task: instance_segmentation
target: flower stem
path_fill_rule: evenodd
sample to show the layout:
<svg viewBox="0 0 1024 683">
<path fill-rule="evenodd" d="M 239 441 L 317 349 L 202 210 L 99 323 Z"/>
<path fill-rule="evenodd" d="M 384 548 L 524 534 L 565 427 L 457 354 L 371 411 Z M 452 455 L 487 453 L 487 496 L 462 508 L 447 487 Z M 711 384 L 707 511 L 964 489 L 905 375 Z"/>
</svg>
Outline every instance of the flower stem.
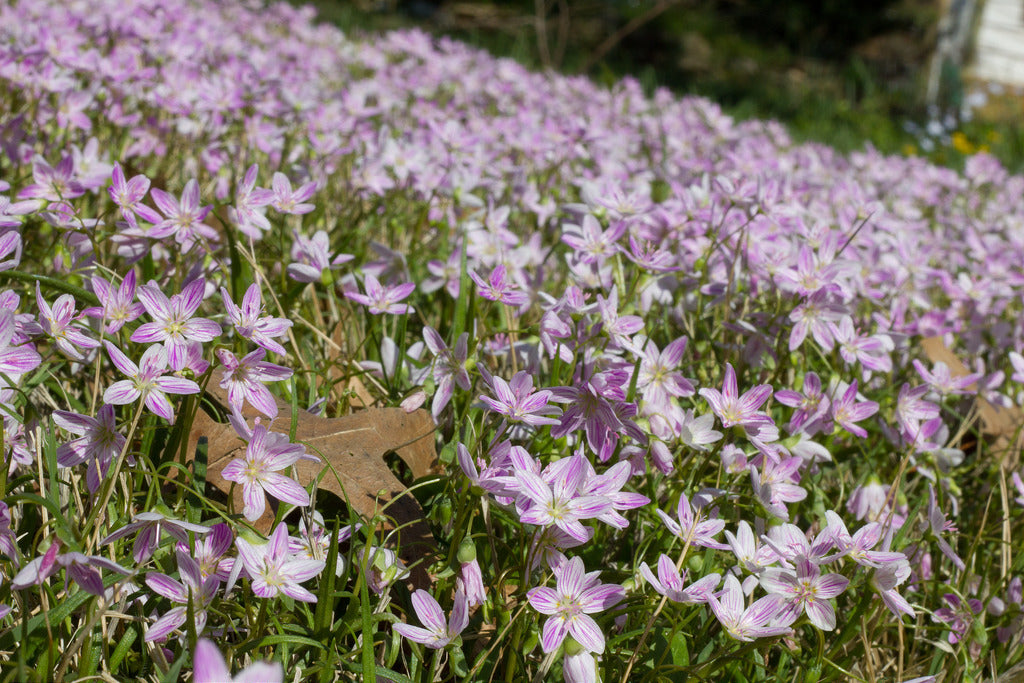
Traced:
<svg viewBox="0 0 1024 683">
<path fill-rule="evenodd" d="M 97 503 L 93 507 L 84 525 L 82 537 L 85 538 L 89 536 L 91 531 L 95 531 L 86 547 L 86 554 L 90 554 L 98 539 L 98 532 L 104 520 L 103 515 L 124 462 L 132 445 L 134 435 L 145 408 L 145 403 L 141 398 L 123 447 L 117 459 L 114 467 L 105 480 Z"/>
</svg>

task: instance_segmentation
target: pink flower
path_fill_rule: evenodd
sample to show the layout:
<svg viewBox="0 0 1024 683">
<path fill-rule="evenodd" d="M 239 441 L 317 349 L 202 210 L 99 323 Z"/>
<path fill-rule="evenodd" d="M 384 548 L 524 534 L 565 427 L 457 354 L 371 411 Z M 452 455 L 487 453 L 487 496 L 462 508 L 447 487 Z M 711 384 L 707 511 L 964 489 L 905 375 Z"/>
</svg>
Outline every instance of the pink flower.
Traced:
<svg viewBox="0 0 1024 683">
<path fill-rule="evenodd" d="M 353 255 L 345 254 L 337 254 L 332 259 L 328 234 L 324 230 L 319 230 L 310 239 L 296 232 L 291 251 L 292 262 L 287 267 L 287 274 L 294 280 L 311 283 L 324 280 L 326 275 L 344 263 L 353 259 Z"/>
<path fill-rule="evenodd" d="M 21 375 L 38 367 L 42 361 L 41 357 L 31 343 L 20 343 L 17 322 L 13 310 L 7 309 L 0 309 L 0 372 L 9 377 L 11 381 L 16 383 Z M 0 387 L 6 386 L 6 381 L 0 378 Z"/>
<path fill-rule="evenodd" d="M 558 648 L 569 634 L 586 650 L 593 653 L 603 653 L 606 638 L 595 620 L 589 615 L 609 609 L 625 597 L 625 590 L 621 585 L 600 583 L 598 577 L 600 572 L 585 573 L 582 558 L 574 557 L 555 569 L 556 588 L 536 587 L 528 591 L 528 601 L 535 610 L 550 617 L 543 626 L 541 643 L 544 652 L 549 653 Z"/>
<path fill-rule="evenodd" d="M 805 556 L 797 558 L 795 571 L 783 568 L 767 568 L 760 577 L 761 586 L 769 593 L 782 597 L 784 607 L 779 616 L 783 621 L 792 622 L 804 611 L 812 624 L 820 629 L 829 631 L 834 630 L 836 623 L 835 613 L 829 599 L 837 596 L 843 592 L 849 584 L 849 580 L 838 574 L 833 573 L 822 575 L 817 565 Z"/>
<path fill-rule="evenodd" d="M 874 571 L 870 580 L 870 585 L 879 595 L 885 605 L 895 617 L 900 618 L 902 614 L 906 614 L 912 618 L 916 618 L 916 612 L 907 600 L 897 592 L 897 587 L 909 579 L 912 571 L 908 561 L 904 561 L 883 565 Z"/>
<path fill-rule="evenodd" d="M 962 573 L 966 568 L 964 561 L 958 556 L 953 548 L 942 536 L 945 532 L 955 532 L 956 528 L 950 523 L 938 505 L 934 488 L 929 484 L 929 496 L 928 519 L 931 533 L 941 551 Z"/>
<path fill-rule="evenodd" d="M 321 560 L 315 560 L 296 558 L 289 552 L 289 539 L 286 525 L 282 523 L 277 526 L 267 544 L 255 545 L 241 538 L 236 540 L 236 546 L 245 568 L 251 579 L 252 590 L 255 595 L 262 598 L 270 598 L 283 594 L 303 602 L 317 602 L 317 597 L 299 584 L 320 574 L 326 563 Z"/>
<path fill-rule="evenodd" d="M 173 608 L 150 625 L 146 633 L 145 642 L 164 641 L 172 632 L 185 624 L 191 604 L 195 620 L 195 632 L 200 635 L 205 627 L 207 619 L 206 610 L 219 588 L 220 580 L 217 576 L 203 576 L 198 563 L 185 550 L 176 550 L 177 564 L 182 582 L 161 573 L 151 572 L 147 574 L 145 582 L 153 591 L 179 605 Z"/>
<path fill-rule="evenodd" d="M 62 467 L 73 467 L 83 463 L 88 463 L 86 479 L 89 490 L 94 493 L 98 490 L 102 479 L 106 476 L 111 461 L 118 456 L 125 444 L 125 437 L 117 431 L 113 405 L 101 406 L 95 418 L 85 415 L 59 410 L 54 411 L 53 419 L 57 426 L 81 437 L 58 447 L 57 454 L 57 463 Z"/>
<path fill-rule="evenodd" d="M 395 624 L 394 630 L 407 639 L 420 643 L 432 649 L 439 649 L 443 648 L 457 639 L 468 624 L 468 604 L 466 596 L 461 590 L 455 592 L 454 608 L 446 624 L 442 609 L 435 599 L 427 592 L 421 589 L 415 592 L 412 597 L 413 606 L 417 616 L 425 628 L 416 627 L 401 623 Z"/>
<path fill-rule="evenodd" d="M 266 352 L 262 347 L 239 359 L 227 349 L 217 349 L 217 356 L 224 370 L 220 386 L 227 390 L 229 404 L 235 411 L 241 411 L 244 402 L 247 401 L 265 415 L 271 418 L 278 416 L 278 408 L 273 396 L 264 385 L 265 382 L 280 381 L 291 377 L 293 373 L 291 369 L 264 361 Z"/>
<path fill-rule="evenodd" d="M 391 287 L 384 287 L 372 274 L 366 274 L 364 279 L 365 295 L 357 292 L 346 291 L 345 296 L 353 301 L 367 306 L 370 314 L 404 314 L 412 312 L 413 308 L 407 304 L 397 303 L 408 297 L 416 287 L 415 283 L 406 283 Z"/>
<path fill-rule="evenodd" d="M 942 396 L 964 395 L 978 393 L 970 387 L 981 378 L 981 373 L 975 373 L 954 377 L 948 366 L 943 361 L 938 361 L 933 365 L 933 369 L 930 373 L 921 361 L 915 359 L 912 363 L 919 375 L 928 385 Z M 1011 352 L 1011 362 L 1013 355 L 1018 355 Z"/>
<path fill-rule="evenodd" d="M 640 316 L 632 315 L 620 315 L 618 310 L 619 306 L 617 288 L 613 287 L 607 300 L 599 294 L 597 298 L 597 305 L 602 318 L 602 331 L 611 337 L 613 347 L 619 347 L 629 349 L 637 355 L 642 355 L 642 351 L 633 344 L 631 336 L 643 329 L 644 321 Z"/>
<path fill-rule="evenodd" d="M 506 279 L 506 266 L 498 264 L 494 269 L 486 281 L 474 271 L 470 271 L 469 275 L 479 288 L 479 293 L 483 298 L 513 306 L 520 306 L 529 302 L 529 295 L 519 289 L 511 282 Z"/>
<path fill-rule="evenodd" d="M 908 444 L 913 444 L 918 438 L 922 428 L 922 422 L 926 422 L 939 417 L 940 411 L 938 406 L 924 399 L 929 390 L 929 386 L 919 386 L 912 389 L 905 383 L 901 388 L 897 398 L 895 413 L 904 438 Z"/>
<path fill-rule="evenodd" d="M 251 433 L 244 458 L 232 460 L 222 471 L 224 479 L 242 484 L 244 503 L 243 513 L 247 520 L 254 521 L 262 515 L 266 506 L 265 494 L 287 503 L 298 506 L 310 505 L 309 495 L 296 481 L 278 472 L 295 463 L 306 454 L 303 445 L 289 443 L 285 435 L 269 432 L 258 420 Z M 247 436 L 240 432 L 241 437 Z"/>
<path fill-rule="evenodd" d="M 105 346 L 111 359 L 116 367 L 131 379 L 117 381 L 107 388 L 103 396 L 104 402 L 115 405 L 123 405 L 133 403 L 141 398 L 149 410 L 170 422 L 174 420 L 173 408 L 164 393 L 184 395 L 200 392 L 200 387 L 194 381 L 174 376 L 164 374 L 167 368 L 167 355 L 163 347 L 158 345 L 150 346 L 143 355 L 138 365 L 128 359 L 126 355 L 110 342 L 105 342 Z"/>
<path fill-rule="evenodd" d="M 727 428 L 735 425 L 756 426 L 760 423 L 771 422 L 771 418 L 767 414 L 757 410 L 772 396 L 772 386 L 767 384 L 758 385 L 739 396 L 736 374 L 731 364 L 727 362 L 722 392 L 712 388 L 703 388 L 698 392 L 710 405 L 715 414 L 721 419 L 723 426 Z"/>
<path fill-rule="evenodd" d="M 100 300 L 101 306 L 84 309 L 82 314 L 92 317 L 101 318 L 107 321 L 105 331 L 112 335 L 117 333 L 125 323 L 135 320 L 146 310 L 142 303 L 134 302 L 136 290 L 136 276 L 134 270 L 129 270 L 126 274 L 119 287 L 115 290 L 112 284 L 100 276 L 93 276 L 91 280 L 93 291 Z"/>
<path fill-rule="evenodd" d="M 203 222 L 212 209 L 211 205 L 200 207 L 200 192 L 198 181 L 193 178 L 186 183 L 179 201 L 172 195 L 155 187 L 150 194 L 155 204 L 167 218 L 154 226 L 153 230 L 158 231 L 171 230 L 176 242 L 181 245 L 183 250 L 187 251 L 198 241 L 218 241 L 219 235 L 216 230 Z"/>
<path fill-rule="evenodd" d="M 255 240 L 261 239 L 263 232 L 270 230 L 271 226 L 262 208 L 274 200 L 274 194 L 271 190 L 255 187 L 258 171 L 258 164 L 253 164 L 248 168 L 243 180 L 237 189 L 235 196 L 235 205 L 227 210 L 230 218 L 239 228 L 242 233 Z"/>
<path fill-rule="evenodd" d="M 879 407 L 877 403 L 872 401 L 865 401 L 857 402 L 857 381 L 855 381 L 846 389 L 842 396 L 834 400 L 831 405 L 831 412 L 833 420 L 849 432 L 861 438 L 865 438 L 869 435 L 866 430 L 855 424 L 877 413 Z"/>
<path fill-rule="evenodd" d="M 701 507 L 692 508 L 686 494 L 681 492 L 677 507 L 678 523 L 660 509 L 655 511 L 670 532 L 689 544 L 721 550 L 728 550 L 729 546 L 713 539 L 725 528 L 725 521 L 720 519 L 709 519 L 703 515 Z"/>
<path fill-rule="evenodd" d="M 554 393 L 549 390 L 533 391 L 533 376 L 523 371 L 515 373 L 510 383 L 499 377 L 485 375 L 484 379 L 491 387 L 496 397 L 495 399 L 483 395 L 477 397 L 493 411 L 505 417 L 509 422 L 516 423 L 520 422 L 531 426 L 552 425 L 558 424 L 558 420 L 545 416 L 558 415 L 562 412 L 556 407 L 547 405 Z"/>
<path fill-rule="evenodd" d="M 758 638 L 785 635 L 791 631 L 788 625 L 772 625 L 776 617 L 784 607 L 784 601 L 779 596 L 773 595 L 764 596 L 745 608 L 742 589 L 738 580 L 734 575 L 727 573 L 723 590 L 716 595 L 712 594 L 709 598 L 708 604 L 726 632 L 735 639 L 742 641 L 752 641 Z"/>
<path fill-rule="evenodd" d="M 59 554 L 59 542 L 54 542 L 41 557 L 37 557 L 24 566 L 11 581 L 11 587 L 18 591 L 33 585 L 40 585 L 61 568 L 66 569 L 65 582 L 65 592 L 69 581 L 73 581 L 83 590 L 93 595 L 102 596 L 105 590 L 100 570 L 113 571 L 125 576 L 132 573 L 109 559 L 97 556 L 88 556 L 75 551 Z"/>
<path fill-rule="evenodd" d="M 131 228 L 137 228 L 137 216 L 150 223 L 156 224 L 161 222 L 161 216 L 156 211 L 141 203 L 150 187 L 150 180 L 144 175 L 139 174 L 127 181 L 122 168 L 119 163 L 115 162 L 112 173 L 112 183 L 108 190 L 109 195 L 115 204 L 120 208 L 122 216 Z M 174 230 L 168 227 L 164 230 L 149 233 L 155 240 L 171 235 Z"/>
<path fill-rule="evenodd" d="M 774 398 L 781 404 L 796 408 L 788 426 L 788 431 L 794 434 L 806 425 L 809 431 L 811 425 L 824 416 L 830 405 L 830 401 L 823 391 L 821 381 L 818 375 L 814 371 L 806 373 L 803 383 L 803 394 L 792 390 L 782 390 L 775 392 Z"/>
<path fill-rule="evenodd" d="M 207 534 L 210 530 L 206 527 L 188 522 L 174 519 L 153 511 L 145 511 L 136 514 L 132 522 L 118 529 L 100 541 L 99 545 L 102 546 L 129 535 L 135 531 L 139 532 L 133 546 L 133 557 L 139 565 L 150 557 L 160 544 L 161 532 L 165 532 L 181 543 L 188 543 L 190 533 L 198 536 Z"/>
<path fill-rule="evenodd" d="M 892 362 L 889 354 L 893 347 L 893 343 L 887 335 L 881 334 L 868 336 L 860 335 L 855 330 L 852 318 L 848 316 L 842 316 L 839 325 L 830 322 L 833 336 L 838 346 L 840 355 L 848 365 L 854 365 L 859 361 L 864 369 L 882 372 L 888 372 L 892 370 Z"/>
<path fill-rule="evenodd" d="M 38 198 L 53 202 L 57 202 L 81 196 L 85 193 L 85 189 L 74 177 L 74 158 L 69 154 L 62 157 L 56 167 L 50 166 L 42 157 L 37 155 L 33 160 L 32 165 L 33 183 L 22 188 L 17 197 L 23 199 L 33 199 Z"/>
<path fill-rule="evenodd" d="M 266 316 L 262 316 L 263 310 L 259 283 L 252 283 L 245 292 L 241 306 L 236 305 L 225 288 L 221 287 L 222 300 L 229 320 L 239 335 L 265 349 L 282 355 L 286 355 L 286 349 L 273 338 L 284 336 L 293 325 L 291 320 Z"/>
<path fill-rule="evenodd" d="M 4 502 L 0 502 L 0 551 L 9 558 L 14 561 L 15 565 L 19 565 L 19 555 L 17 547 L 17 539 L 15 534 L 11 527 L 11 517 L 8 505 Z"/>
<path fill-rule="evenodd" d="M 428 348 L 435 356 L 433 363 L 433 376 L 436 386 L 431 411 L 436 420 L 453 395 L 455 385 L 466 391 L 470 390 L 471 384 L 466 365 L 468 354 L 468 333 L 462 333 L 456 341 L 454 349 L 449 348 L 440 335 L 433 327 L 425 326 L 423 330 L 424 340 Z"/>
<path fill-rule="evenodd" d="M 184 286 L 181 292 L 168 298 L 153 281 L 138 288 L 138 295 L 144 307 L 154 321 L 140 326 L 131 336 L 132 341 L 143 343 L 164 342 L 171 369 L 177 372 L 185 368 L 187 357 L 187 341 L 210 342 L 221 334 L 221 327 L 211 320 L 193 317 L 200 306 L 205 288 L 205 282 L 201 277 Z"/>
<path fill-rule="evenodd" d="M 567 465 L 559 470 L 551 485 L 539 475 L 529 471 L 517 470 L 515 476 L 519 483 L 521 496 L 520 507 L 525 507 L 520 516 L 520 522 L 545 527 L 554 525 L 572 537 L 583 542 L 589 541 L 589 533 L 580 520 L 596 518 L 612 510 L 612 501 L 605 496 L 581 494 L 580 489 L 587 475 L 584 465 L 585 459 L 578 453 L 567 461 Z"/>
<path fill-rule="evenodd" d="M 684 588 L 684 581 L 685 571 L 682 576 L 679 570 L 667 555 L 661 553 L 658 564 L 658 577 L 656 578 L 646 562 L 642 563 L 639 570 L 642 577 L 660 594 L 677 603 L 687 604 L 694 603 L 707 603 L 721 579 L 721 575 L 717 573 L 710 574 L 700 579 L 689 586 Z"/>
<path fill-rule="evenodd" d="M 57 298 L 52 309 L 42 297 L 39 283 L 36 282 L 36 299 L 39 310 L 39 322 L 45 334 L 51 337 L 58 348 L 70 358 L 81 361 L 86 358 L 77 347 L 91 349 L 99 346 L 100 342 L 86 335 L 83 330 L 72 324 L 76 321 L 75 312 L 75 298 L 69 294 L 64 294 Z"/>
<path fill-rule="evenodd" d="M 269 203 L 281 213 L 297 215 L 308 213 L 315 209 L 315 205 L 307 202 L 316 191 L 316 182 L 307 182 L 294 191 L 290 181 L 283 173 L 275 172 L 272 179 L 272 197 Z"/>
<path fill-rule="evenodd" d="M 879 551 L 872 550 L 882 538 L 884 528 L 879 522 L 870 522 L 859 529 L 851 536 L 845 524 L 839 516 L 833 510 L 826 510 L 825 514 L 840 555 L 836 556 L 848 557 L 861 566 L 878 568 L 886 564 L 906 561 L 906 556 L 901 552 Z"/>
<path fill-rule="evenodd" d="M 687 344 L 687 337 L 679 337 L 660 351 L 654 341 L 648 340 L 644 347 L 637 383 L 637 389 L 641 390 L 645 402 L 652 412 L 668 413 L 670 409 L 672 397 L 688 397 L 695 393 L 692 383 L 677 371 Z"/>
<path fill-rule="evenodd" d="M 943 596 L 947 606 L 936 610 L 932 616 L 933 620 L 948 625 L 950 629 L 947 639 L 949 643 L 955 645 L 966 636 L 975 619 L 983 611 L 983 603 L 976 599 L 965 599 L 953 593 L 948 593 Z"/>
<path fill-rule="evenodd" d="M 276 662 L 259 662 L 251 665 L 232 677 L 223 656 L 213 643 L 205 638 L 201 638 L 197 641 L 194 659 L 193 683 L 284 683 L 284 673 L 282 665 Z"/>
<path fill-rule="evenodd" d="M 22 251 L 22 240 L 20 235 L 15 229 L 0 233 L 0 272 L 12 269 L 18 266 L 20 262 Z M 4 227 L 2 220 L 2 216 L 0 216 L 0 227 Z"/>
<path fill-rule="evenodd" d="M 457 582 L 458 588 L 466 594 L 466 598 L 470 606 L 483 605 L 486 601 L 486 590 L 483 581 L 481 568 L 475 556 L 472 559 L 460 562 L 460 576 Z M 462 553 L 461 548 L 460 551 L 460 560 Z"/>
<path fill-rule="evenodd" d="M 600 224 L 592 214 L 584 214 L 581 225 L 567 224 L 563 226 L 564 231 L 561 238 L 564 243 L 570 246 L 575 256 L 583 263 L 595 263 L 602 264 L 609 258 L 622 249 L 616 243 L 625 233 L 628 226 L 624 221 L 615 221 L 607 231 L 603 231 Z"/>
</svg>

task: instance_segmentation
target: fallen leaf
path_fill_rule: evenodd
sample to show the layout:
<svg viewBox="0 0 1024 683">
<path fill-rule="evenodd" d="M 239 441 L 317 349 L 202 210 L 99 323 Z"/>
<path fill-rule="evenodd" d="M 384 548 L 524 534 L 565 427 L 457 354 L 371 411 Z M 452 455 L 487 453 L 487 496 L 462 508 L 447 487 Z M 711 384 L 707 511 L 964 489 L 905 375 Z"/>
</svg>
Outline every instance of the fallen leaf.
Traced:
<svg viewBox="0 0 1024 683">
<path fill-rule="evenodd" d="M 439 472 L 434 442 L 435 425 L 425 409 L 407 413 L 397 408 L 375 408 L 336 418 L 322 418 L 300 410 L 296 416 L 295 441 L 303 443 L 312 454 L 319 455 L 324 462 L 299 461 L 294 467 L 297 481 L 305 488 L 319 479 L 317 490 L 333 492 L 361 515 L 371 517 L 386 507 L 384 514 L 399 528 L 396 552 L 413 570 L 412 582 L 420 588 L 429 584 L 424 562 L 416 562 L 436 551 L 437 547 L 421 507 L 384 461 L 386 453 L 395 452 L 407 465 L 415 479 Z M 230 425 L 217 422 L 200 409 L 192 425 L 187 458 L 192 460 L 200 437 L 208 438 L 206 480 L 225 494 L 229 494 L 233 483 L 222 478 L 222 470 L 232 459 L 243 456 L 245 444 Z M 270 427 L 272 431 L 289 434 L 291 406 L 278 398 L 279 416 Z M 275 517 L 270 507 L 253 525 L 262 533 L 267 534 Z M 211 381 L 206 393 L 226 407 L 228 393 Z M 242 510 L 241 486 L 234 486 L 234 510 Z M 250 421 L 259 414 L 246 404 L 243 414 Z"/>
<path fill-rule="evenodd" d="M 992 438 L 990 450 L 999 457 L 1006 466 L 1011 468 L 1016 467 L 1024 444 L 1024 436 L 1022 428 L 1024 424 L 1024 412 L 1019 408 L 1007 408 L 993 404 L 979 395 L 974 398 L 981 423 L 982 433 Z M 941 337 L 932 337 L 922 340 L 921 346 L 931 363 L 944 362 L 953 376 L 965 376 L 971 372 L 954 352 L 947 347 Z M 977 390 L 976 384 L 972 384 L 969 388 Z"/>
</svg>

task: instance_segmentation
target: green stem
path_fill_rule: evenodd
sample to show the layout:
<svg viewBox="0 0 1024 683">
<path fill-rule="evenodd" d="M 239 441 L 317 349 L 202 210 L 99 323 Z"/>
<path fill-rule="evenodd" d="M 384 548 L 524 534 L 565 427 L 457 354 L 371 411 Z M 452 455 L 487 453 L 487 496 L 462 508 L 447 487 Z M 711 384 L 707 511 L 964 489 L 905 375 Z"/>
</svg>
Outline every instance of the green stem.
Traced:
<svg viewBox="0 0 1024 683">
<path fill-rule="evenodd" d="M 131 447 L 138 424 L 145 409 L 145 404 L 140 396 L 140 401 L 127 436 L 125 443 L 112 471 L 108 473 L 103 485 L 99 499 L 90 512 L 83 529 L 82 538 L 88 538 L 95 525 L 97 530 L 102 523 L 104 511 L 113 491 L 117 479 Z M 86 554 L 90 553 L 94 546 L 95 537 L 86 546 Z"/>
<path fill-rule="evenodd" d="M 77 301 L 84 301 L 97 306 L 102 304 L 96 295 L 89 291 L 71 284 L 64 280 L 17 270 L 7 270 L 0 274 L 1 276 L 29 283 L 38 283 L 59 291 L 73 295 Z"/>
</svg>

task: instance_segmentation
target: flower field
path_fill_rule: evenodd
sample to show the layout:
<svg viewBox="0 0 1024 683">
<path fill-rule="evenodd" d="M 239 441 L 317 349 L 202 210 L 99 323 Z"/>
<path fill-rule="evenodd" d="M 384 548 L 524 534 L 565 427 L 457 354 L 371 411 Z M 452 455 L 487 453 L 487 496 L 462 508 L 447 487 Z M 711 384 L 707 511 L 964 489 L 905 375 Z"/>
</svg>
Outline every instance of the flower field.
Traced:
<svg viewBox="0 0 1024 683">
<path fill-rule="evenodd" d="M 0 468 L 0 681 L 287 681 L 1013 681 L 1024 672 L 1024 490 L 1019 433 L 1024 421 L 1024 182 L 984 153 L 969 157 L 963 174 L 911 158 L 795 144 L 777 123 L 732 120 L 710 101 L 536 72 L 447 40 L 409 31 L 356 39 L 285 3 L 142 0 L 13 0 L 0 6 L 0 392 L 4 467 Z"/>
</svg>

